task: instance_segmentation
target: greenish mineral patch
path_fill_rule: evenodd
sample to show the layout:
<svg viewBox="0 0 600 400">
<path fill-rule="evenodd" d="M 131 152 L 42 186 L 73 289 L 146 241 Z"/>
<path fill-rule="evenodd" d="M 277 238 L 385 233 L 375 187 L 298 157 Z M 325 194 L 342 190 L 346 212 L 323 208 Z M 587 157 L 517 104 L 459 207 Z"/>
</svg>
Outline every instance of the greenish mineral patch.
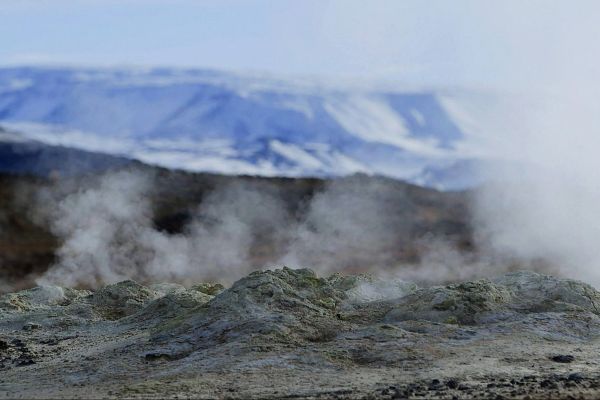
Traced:
<svg viewBox="0 0 600 400">
<path fill-rule="evenodd" d="M 192 286 L 190 289 L 207 295 L 214 296 L 218 294 L 224 290 L 224 286 L 219 283 L 210 282 L 206 283 L 200 283 Z"/>
<path fill-rule="evenodd" d="M 90 297 L 90 301 L 98 313 L 107 319 L 118 319 L 133 314 L 141 309 L 150 301 L 160 297 L 160 293 L 130 280 L 129 280 L 106 286 L 95 292 Z"/>
</svg>

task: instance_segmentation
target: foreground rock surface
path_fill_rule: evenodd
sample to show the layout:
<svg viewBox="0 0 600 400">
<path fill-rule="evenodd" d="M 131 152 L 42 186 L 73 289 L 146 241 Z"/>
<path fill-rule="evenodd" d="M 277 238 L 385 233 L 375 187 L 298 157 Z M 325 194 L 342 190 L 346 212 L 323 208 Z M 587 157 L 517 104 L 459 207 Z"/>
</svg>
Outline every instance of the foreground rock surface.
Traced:
<svg viewBox="0 0 600 400">
<path fill-rule="evenodd" d="M 584 283 L 526 272 L 512 273 L 495 279 L 424 288 L 398 281 L 381 281 L 367 276 L 318 278 L 311 270 L 282 270 L 255 272 L 226 289 L 216 284 L 198 284 L 188 289 L 174 284 L 159 284 L 146 287 L 129 280 L 93 292 L 55 287 L 40 287 L 0 297 L 0 396 L 11 398 L 107 397 L 281 398 L 514 398 L 598 398 L 600 394 L 600 293 Z"/>
</svg>

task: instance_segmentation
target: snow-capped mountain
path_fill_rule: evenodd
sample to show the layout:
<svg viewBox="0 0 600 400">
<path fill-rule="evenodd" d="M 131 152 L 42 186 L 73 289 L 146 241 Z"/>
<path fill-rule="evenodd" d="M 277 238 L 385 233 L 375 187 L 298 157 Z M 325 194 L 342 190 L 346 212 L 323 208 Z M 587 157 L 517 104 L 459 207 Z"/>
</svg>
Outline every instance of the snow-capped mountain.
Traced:
<svg viewBox="0 0 600 400">
<path fill-rule="evenodd" d="M 46 144 L 24 138 L 20 133 L 7 131 L 0 127 L 0 171 L 15 174 L 22 174 L 42 176 L 67 176 L 80 175 L 86 173 L 104 171 L 111 168 L 134 164 L 130 159 L 97 152 L 91 152 L 70 147 L 56 146 Z"/>
<path fill-rule="evenodd" d="M 140 69 L 79 69 L 40 68 L 0 68 L 0 125 L 22 132 L 29 139 L 49 144 L 120 155 L 167 167 L 234 174 L 254 174 L 270 176 L 338 176 L 359 172 L 385 175 L 435 187 L 448 189 L 469 187 L 471 170 L 474 155 L 465 150 L 466 135 L 461 129 L 445 94 L 432 91 L 405 91 L 390 89 L 334 86 L 317 83 L 244 76 L 204 70 Z"/>
</svg>

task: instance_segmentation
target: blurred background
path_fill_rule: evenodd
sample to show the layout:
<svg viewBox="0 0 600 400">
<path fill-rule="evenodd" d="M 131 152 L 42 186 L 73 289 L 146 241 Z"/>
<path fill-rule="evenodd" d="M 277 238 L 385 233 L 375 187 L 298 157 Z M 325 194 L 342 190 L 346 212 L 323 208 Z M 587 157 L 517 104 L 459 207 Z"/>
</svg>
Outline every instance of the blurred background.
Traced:
<svg viewBox="0 0 600 400">
<path fill-rule="evenodd" d="M 497 274 L 505 270 L 531 268 L 599 282 L 600 184 L 598 177 L 598 43 L 600 5 L 593 1 L 385 1 L 144 0 L 24 0 L 0 5 L 0 292 L 46 282 L 91 287 L 128 278 L 144 281 L 172 280 L 187 283 L 208 278 L 229 282 L 255 269 L 280 265 L 312 267 L 320 272 L 370 272 L 430 283 Z"/>
</svg>

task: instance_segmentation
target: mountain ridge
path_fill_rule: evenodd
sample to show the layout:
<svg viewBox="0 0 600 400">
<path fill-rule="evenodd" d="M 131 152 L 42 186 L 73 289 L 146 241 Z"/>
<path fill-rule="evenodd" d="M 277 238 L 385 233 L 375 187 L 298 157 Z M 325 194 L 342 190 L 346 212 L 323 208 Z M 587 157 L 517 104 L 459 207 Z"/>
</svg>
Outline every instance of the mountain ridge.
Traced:
<svg viewBox="0 0 600 400">
<path fill-rule="evenodd" d="M 457 179 L 431 179 L 430 170 L 458 169 L 475 158 L 461 149 L 467 135 L 446 105 L 443 95 L 434 91 L 406 91 L 328 87 L 303 82 L 251 77 L 206 70 L 148 69 L 92 69 L 28 67 L 0 69 L 0 124 L 24 133 L 27 138 L 45 143 L 119 155 L 166 167 L 218 173 L 272 176 L 304 176 L 331 177 L 362 173 L 388 176 L 441 189 L 461 189 L 473 185 L 470 168 L 459 171 Z M 437 174 L 443 178 L 458 174 Z"/>
</svg>

